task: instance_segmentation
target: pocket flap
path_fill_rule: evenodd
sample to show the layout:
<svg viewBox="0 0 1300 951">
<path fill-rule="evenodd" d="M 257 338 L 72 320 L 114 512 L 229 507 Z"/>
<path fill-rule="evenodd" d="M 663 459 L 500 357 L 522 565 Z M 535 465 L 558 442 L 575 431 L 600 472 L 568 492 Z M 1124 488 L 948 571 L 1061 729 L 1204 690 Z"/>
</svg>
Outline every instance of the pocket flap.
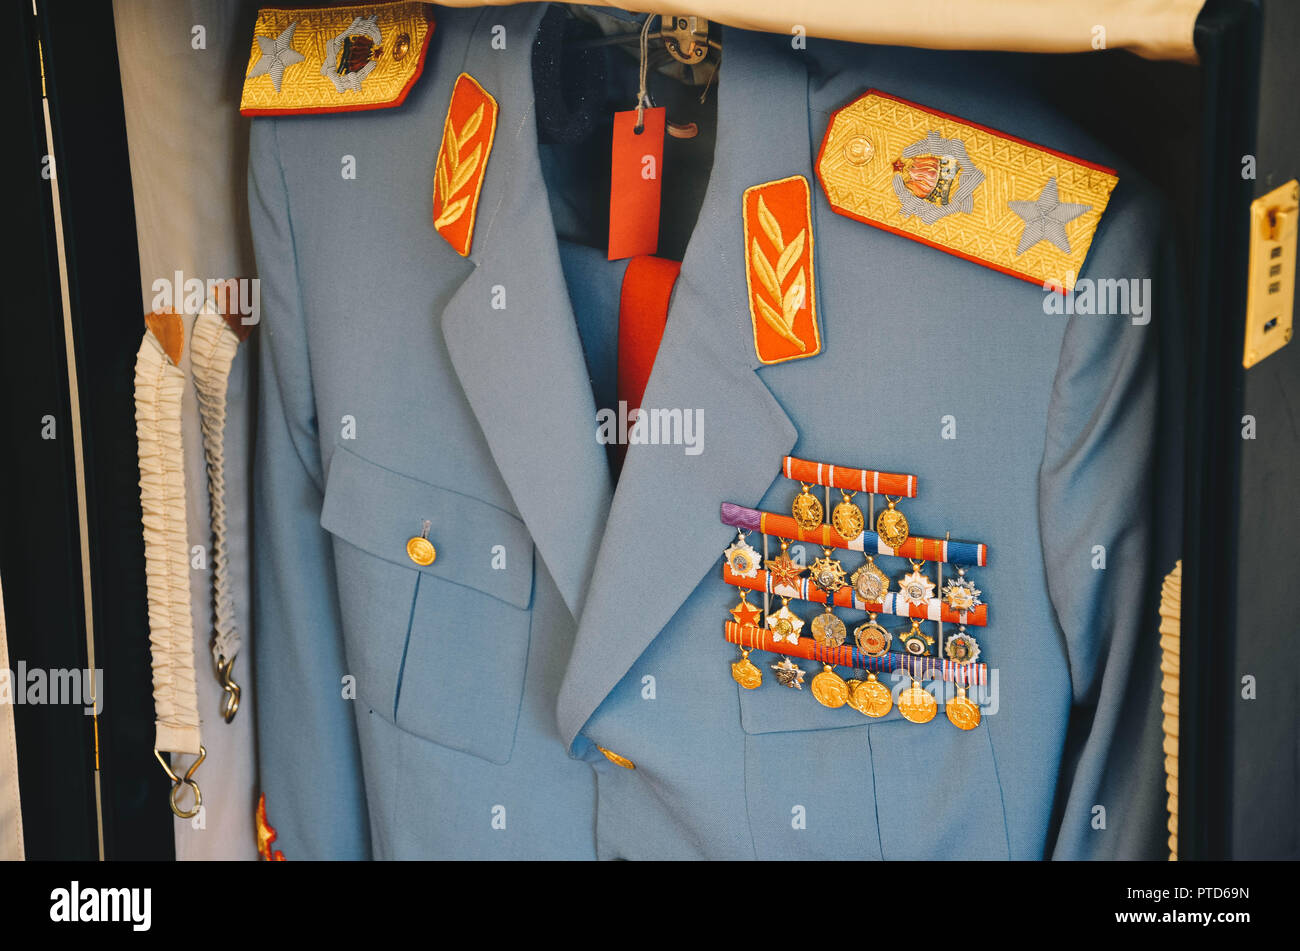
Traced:
<svg viewBox="0 0 1300 951">
<path fill-rule="evenodd" d="M 378 558 L 483 592 L 522 609 L 529 607 L 532 593 L 533 543 L 524 523 L 511 513 L 473 497 L 406 476 L 370 462 L 338 445 L 331 461 L 320 523 L 326 530 Z M 426 519 L 430 524 L 427 537 L 436 549 L 436 559 L 426 567 L 416 564 L 407 553 L 407 540 L 420 534 Z"/>
</svg>

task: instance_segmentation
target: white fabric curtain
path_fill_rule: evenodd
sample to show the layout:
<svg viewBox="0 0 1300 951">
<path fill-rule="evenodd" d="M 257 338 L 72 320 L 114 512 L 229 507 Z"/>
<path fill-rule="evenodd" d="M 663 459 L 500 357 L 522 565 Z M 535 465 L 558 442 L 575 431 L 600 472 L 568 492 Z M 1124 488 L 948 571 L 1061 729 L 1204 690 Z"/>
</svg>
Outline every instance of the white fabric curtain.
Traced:
<svg viewBox="0 0 1300 951">
<path fill-rule="evenodd" d="M 248 120 L 239 116 L 239 97 L 258 4 L 244 0 L 114 0 L 114 20 L 123 91 L 141 270 L 141 314 L 153 309 L 155 279 L 211 279 L 254 277 L 254 265 L 247 219 L 246 178 Z M 242 687 L 241 710 L 230 725 L 220 716 L 223 694 L 213 669 L 210 648 L 213 629 L 212 556 L 208 490 L 199 411 L 191 364 L 194 315 L 185 316 L 183 423 L 187 517 L 190 550 L 202 545 L 204 566 L 190 571 L 198 710 L 207 758 L 194 777 L 203 790 L 204 812 L 192 820 L 173 819 L 177 859 L 256 859 L 255 811 L 254 711 L 250 653 L 248 504 L 251 449 L 248 347 L 241 344 L 230 373 L 225 444 L 227 539 L 236 621 L 246 640 L 233 674 Z M 157 809 L 168 810 L 166 798 L 159 798 Z"/>
<path fill-rule="evenodd" d="M 1146 58 L 1196 62 L 1192 28 L 1205 0 L 905 0 L 805 0 L 796 4 L 785 0 L 707 0 L 686 4 L 679 2 L 649 5 L 635 0 L 592 0 L 587 5 L 616 7 L 641 12 L 693 14 L 745 29 L 788 34 L 802 27 L 807 36 L 864 43 L 932 48 L 1066 53 L 1102 48 L 1130 50 Z M 440 0 L 446 6 L 510 5 L 514 0 Z"/>
</svg>

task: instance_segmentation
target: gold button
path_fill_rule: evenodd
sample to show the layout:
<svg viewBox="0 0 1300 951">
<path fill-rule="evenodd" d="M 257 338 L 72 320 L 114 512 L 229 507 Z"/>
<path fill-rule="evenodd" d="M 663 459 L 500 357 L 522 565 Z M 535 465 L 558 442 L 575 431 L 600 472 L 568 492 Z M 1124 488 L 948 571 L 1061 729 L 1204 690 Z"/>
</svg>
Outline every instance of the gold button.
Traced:
<svg viewBox="0 0 1300 951">
<path fill-rule="evenodd" d="M 427 566 L 433 563 L 437 556 L 436 548 L 425 538 L 418 535 L 409 539 L 406 545 L 407 554 L 413 562 L 421 566 Z"/>
<path fill-rule="evenodd" d="M 847 160 L 851 165 L 860 166 L 866 164 L 873 157 L 875 149 L 870 140 L 864 136 L 858 135 L 848 140 L 844 147 L 844 153 Z"/>
<path fill-rule="evenodd" d="M 395 62 L 400 62 L 406 55 L 410 48 L 410 35 L 407 33 L 402 33 L 397 38 L 392 53 L 392 57 Z"/>
<path fill-rule="evenodd" d="M 636 769 L 635 764 L 630 760 L 601 746 L 597 745 L 597 747 L 604 756 L 611 762 L 621 767 L 628 769 Z"/>
</svg>

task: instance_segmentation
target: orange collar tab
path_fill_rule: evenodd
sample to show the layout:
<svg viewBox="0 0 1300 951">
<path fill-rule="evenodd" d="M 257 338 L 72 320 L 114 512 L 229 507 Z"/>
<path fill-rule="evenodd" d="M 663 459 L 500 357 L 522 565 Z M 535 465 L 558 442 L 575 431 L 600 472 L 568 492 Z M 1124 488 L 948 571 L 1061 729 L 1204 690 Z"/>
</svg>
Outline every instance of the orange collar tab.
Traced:
<svg viewBox="0 0 1300 951">
<path fill-rule="evenodd" d="M 809 184 L 804 176 L 794 176 L 749 187 L 742 196 L 746 271 L 749 305 L 756 353 L 762 364 L 772 364 L 817 355 L 821 350 L 815 291 L 814 247 Z"/>
<path fill-rule="evenodd" d="M 430 5 L 418 2 L 399 2 L 312 8 L 266 8 L 259 10 L 239 110 L 245 116 L 303 115 L 383 109 L 400 105 L 422 72 L 434 23 Z"/>
<path fill-rule="evenodd" d="M 1097 227 L 1118 179 L 1114 170 L 872 89 L 832 114 L 817 159 L 817 173 L 831 208 L 840 214 L 1033 283 L 1068 291 L 1082 267 Z"/>
<path fill-rule="evenodd" d="M 471 249 L 477 208 L 493 142 L 498 109 L 497 102 L 479 83 L 466 73 L 461 73 L 454 85 L 437 160 L 433 201 L 433 216 L 435 228 L 461 256 L 468 256 Z"/>
</svg>

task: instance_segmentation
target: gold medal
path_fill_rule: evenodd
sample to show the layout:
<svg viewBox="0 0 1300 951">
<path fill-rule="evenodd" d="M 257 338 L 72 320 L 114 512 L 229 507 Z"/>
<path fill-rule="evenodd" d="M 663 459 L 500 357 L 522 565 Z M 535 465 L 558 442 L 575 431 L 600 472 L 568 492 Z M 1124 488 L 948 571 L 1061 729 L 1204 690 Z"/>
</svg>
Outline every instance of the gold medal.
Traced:
<svg viewBox="0 0 1300 951">
<path fill-rule="evenodd" d="M 889 713 L 893 706 L 892 694 L 890 688 L 879 681 L 874 673 L 870 673 L 866 680 L 853 680 L 848 682 L 849 688 L 848 704 L 854 709 L 866 716 L 874 718 L 883 717 Z"/>
<path fill-rule="evenodd" d="M 731 664 L 731 673 L 734 680 L 743 688 L 749 690 L 757 688 L 761 683 L 762 677 L 761 670 L 754 665 L 749 659 L 749 650 L 742 649 L 742 659 Z"/>
<path fill-rule="evenodd" d="M 837 590 L 846 585 L 845 573 L 838 560 L 832 557 L 834 549 L 825 547 L 823 557 L 815 560 L 810 569 L 810 577 L 816 586 L 829 594 L 833 594 Z"/>
<path fill-rule="evenodd" d="M 860 508 L 851 501 L 853 494 L 841 489 L 843 500 L 836 505 L 832 513 L 832 523 L 837 532 L 846 538 L 853 539 L 863 532 L 865 525 L 864 517 Z"/>
<path fill-rule="evenodd" d="M 869 656 L 881 656 L 887 653 L 892 639 L 891 633 L 882 626 L 876 622 L 876 613 L 870 613 L 867 621 L 854 629 L 855 642 L 860 652 Z"/>
<path fill-rule="evenodd" d="M 971 730 L 978 726 L 981 720 L 981 713 L 978 705 L 967 697 L 965 687 L 957 687 L 957 696 L 946 703 L 946 714 L 952 724 L 963 730 Z"/>
<path fill-rule="evenodd" d="M 844 705 L 849 700 L 849 688 L 847 684 L 833 669 L 832 665 L 824 664 L 824 669 L 814 677 L 811 683 L 811 691 L 815 699 L 824 706 L 831 708 L 837 708 Z"/>
<path fill-rule="evenodd" d="M 921 621 L 913 618 L 911 629 L 901 637 L 903 645 L 907 652 L 914 655 L 924 655 L 928 653 L 928 648 L 934 644 L 934 639 L 922 631 L 920 627 Z"/>
<path fill-rule="evenodd" d="M 895 506 L 901 497 L 892 499 L 886 496 L 888 503 L 887 509 L 881 512 L 877 519 L 876 530 L 882 541 L 890 548 L 896 550 L 904 544 L 909 536 L 909 529 L 906 517 Z"/>
<path fill-rule="evenodd" d="M 933 719 L 937 711 L 937 704 L 935 699 L 917 680 L 913 679 L 911 686 L 901 693 L 898 700 L 898 708 L 901 716 L 913 723 L 925 723 Z"/>
<path fill-rule="evenodd" d="M 792 505 L 792 515 L 799 527 L 807 531 L 815 529 L 823 523 L 824 511 L 821 501 L 809 492 L 809 484 L 803 483 L 801 492 L 796 497 Z"/>
<path fill-rule="evenodd" d="M 875 604 L 882 604 L 890 584 L 888 576 L 874 564 L 872 556 L 867 556 L 865 563 L 854 571 L 851 579 L 855 592 L 864 601 Z"/>
<path fill-rule="evenodd" d="M 843 644 L 847 634 L 846 625 L 832 611 L 830 604 L 827 604 L 824 612 L 816 616 L 811 623 L 813 635 L 818 645 L 825 647 L 837 647 Z"/>
</svg>

